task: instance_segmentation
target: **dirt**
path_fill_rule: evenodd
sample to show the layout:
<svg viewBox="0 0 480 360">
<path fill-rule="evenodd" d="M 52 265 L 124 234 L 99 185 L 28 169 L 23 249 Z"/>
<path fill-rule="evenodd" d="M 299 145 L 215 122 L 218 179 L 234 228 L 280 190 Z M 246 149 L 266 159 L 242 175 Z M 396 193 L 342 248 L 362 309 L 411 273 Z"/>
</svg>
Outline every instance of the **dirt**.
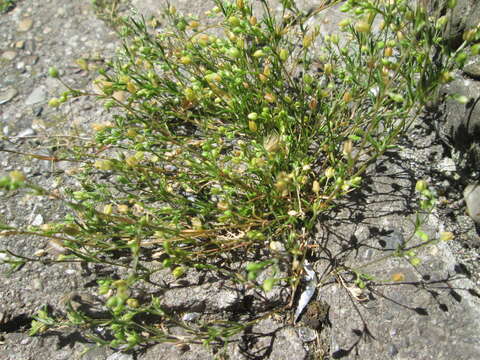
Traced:
<svg viewBox="0 0 480 360">
<path fill-rule="evenodd" d="M 48 77 L 48 68 L 56 65 L 65 81 L 77 88 L 88 88 L 90 82 L 95 76 L 95 71 L 85 71 L 85 62 L 92 68 L 114 55 L 116 46 L 121 44 L 110 24 L 100 19 L 98 10 L 89 1 L 19 0 L 10 12 L 0 15 L 0 113 L 2 137 L 0 148 L 9 152 L 0 152 L 0 176 L 17 168 L 42 186 L 53 189 L 72 184 L 67 173 L 75 164 L 34 159 L 26 154 L 37 154 L 53 160 L 58 144 L 74 144 L 76 139 L 88 137 L 91 123 L 101 123 L 109 119 L 109 114 L 89 97 L 83 97 L 55 110 L 47 106 L 48 100 L 65 89 L 60 83 Z M 84 293 L 87 297 L 94 285 L 95 274 L 75 263 L 47 266 L 34 254 L 40 249 L 48 250 L 49 244 L 43 239 L 31 236 L 0 237 L 0 250 L 8 250 L 36 260 L 26 265 L 19 271 L 9 273 L 8 265 L 0 265 L 0 359 L 79 359 L 87 349 L 84 359 L 98 359 L 169 358 L 173 359 L 202 358 L 213 358 L 212 353 L 195 345 L 185 352 L 159 345 L 144 353 L 128 354 L 124 355 L 107 348 L 97 348 L 74 330 L 32 338 L 27 335 L 32 316 L 38 309 L 46 305 L 54 309 L 61 308 L 66 300 Z M 479 236 L 474 224 L 464 211 L 461 194 L 469 176 L 457 167 L 453 169 L 447 166 L 456 155 L 437 135 L 433 126 L 429 125 L 435 118 L 428 118 L 399 143 L 404 159 L 410 159 L 409 166 L 414 177 L 422 176 L 432 183 L 439 196 L 440 204 L 437 213 L 445 230 L 454 231 L 457 239 L 448 244 L 457 264 L 463 265 L 468 278 L 478 287 L 480 283 Z M 19 192 L 2 196 L 0 207 L 0 222 L 11 226 L 47 223 L 61 218 L 66 210 L 53 200 L 31 197 Z M 256 358 L 274 358 L 275 354 L 289 354 L 295 350 L 300 359 L 316 352 L 296 338 L 292 327 L 282 329 L 268 322 L 259 326 L 267 333 L 276 332 L 275 340 L 265 343 L 271 349 Z M 327 321 L 328 305 L 326 305 L 315 320 L 321 329 Z M 406 206 L 413 201 L 414 193 L 398 194 L 405 198 Z M 241 351 L 236 348 L 230 355 L 234 358 L 242 358 Z M 259 340 L 254 347 L 262 348 Z M 107 12 L 103 19 L 109 19 Z"/>
</svg>

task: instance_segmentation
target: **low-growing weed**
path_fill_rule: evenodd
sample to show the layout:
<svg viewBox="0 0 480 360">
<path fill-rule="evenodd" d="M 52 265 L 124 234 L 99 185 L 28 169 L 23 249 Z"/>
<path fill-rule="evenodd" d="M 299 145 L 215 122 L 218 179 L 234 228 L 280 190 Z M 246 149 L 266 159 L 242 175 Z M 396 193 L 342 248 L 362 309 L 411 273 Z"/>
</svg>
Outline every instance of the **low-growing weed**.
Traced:
<svg viewBox="0 0 480 360">
<path fill-rule="evenodd" d="M 292 0 L 281 0 L 282 12 L 276 15 L 265 0 L 260 1 L 264 10 L 255 14 L 248 0 L 216 1 L 205 22 L 194 16 L 185 16 L 169 5 L 162 19 L 127 18 L 119 31 L 125 44 L 116 59 L 100 70 L 93 92 L 71 89 L 49 102 L 54 108 L 74 97 L 92 95 L 113 113 L 111 122 L 95 124 L 92 142 L 67 152 L 81 164 L 74 172 L 80 186 L 54 193 L 38 187 L 16 171 L 0 181 L 5 189 L 29 188 L 38 195 L 50 196 L 66 203 L 73 211 L 62 221 L 24 230 L 7 228 L 5 234 L 36 234 L 50 239 L 61 251 L 56 261 L 78 261 L 122 269 L 122 277 L 98 279 L 98 294 L 104 301 L 108 316 L 96 319 L 70 306 L 66 320 L 55 319 L 42 310 L 32 328 L 32 334 L 62 323 L 90 330 L 95 341 L 124 349 L 154 341 L 223 341 L 252 323 L 220 321 L 193 327 L 163 309 L 161 296 L 135 297 L 135 289 L 142 283 L 154 285 L 150 278 L 160 270 L 169 268 L 174 279 L 193 271 L 212 272 L 237 283 L 267 291 L 278 286 L 289 288 L 291 300 L 301 279 L 304 259 L 319 215 L 334 207 L 340 198 L 361 187 L 366 167 L 394 146 L 396 139 L 410 127 L 427 103 L 433 100 L 440 85 L 452 80 L 454 69 L 462 66 L 468 55 L 466 43 L 454 51 L 443 44 L 442 33 L 450 14 L 432 19 L 421 6 L 412 6 L 407 0 L 349 0 L 342 5 L 345 16 L 335 34 L 321 34 L 312 18 L 330 4 L 304 14 Z M 423 182 L 418 185 L 424 211 L 432 208 L 434 198 Z M 168 328 L 180 325 L 190 336 L 175 337 Z M 394 254 L 408 257 L 414 266 L 420 260 L 401 248 Z M 358 287 L 370 278 L 356 270 Z M 260 274 L 268 269 L 270 275 L 259 282 Z M 415 235 L 425 238 L 418 223 Z M 58 78 L 58 70 L 50 69 L 50 75 Z"/>
</svg>

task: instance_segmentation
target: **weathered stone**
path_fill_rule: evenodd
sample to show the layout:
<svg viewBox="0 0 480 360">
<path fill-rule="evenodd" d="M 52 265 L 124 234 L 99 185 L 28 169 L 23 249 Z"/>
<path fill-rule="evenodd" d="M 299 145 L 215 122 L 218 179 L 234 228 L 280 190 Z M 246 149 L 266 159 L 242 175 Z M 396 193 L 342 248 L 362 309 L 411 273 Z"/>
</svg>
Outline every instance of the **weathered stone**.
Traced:
<svg viewBox="0 0 480 360">
<path fill-rule="evenodd" d="M 447 158 L 443 158 L 437 165 L 437 169 L 442 172 L 445 173 L 455 172 L 456 170 L 456 165 L 452 158 L 445 157 Z"/>
<path fill-rule="evenodd" d="M 444 36 L 449 39 L 452 45 L 456 46 L 460 45 L 463 40 L 462 38 L 464 31 L 476 27 L 480 18 L 480 3 L 476 0 L 457 0 L 457 6 L 452 11 L 450 18 L 450 23 L 447 32 Z M 422 0 L 423 3 L 428 3 L 428 8 L 431 15 L 435 17 L 441 16 L 445 13 L 447 0 Z"/>
<path fill-rule="evenodd" d="M 117 352 L 107 357 L 106 360 L 133 360 L 134 358 L 133 356 L 128 354 Z"/>
<path fill-rule="evenodd" d="M 468 61 L 466 65 L 464 66 L 463 71 L 469 76 L 475 79 L 480 80 L 480 56 L 476 56 Z"/>
<path fill-rule="evenodd" d="M 298 335 L 295 328 L 291 327 L 286 327 L 276 332 L 272 346 L 272 350 L 270 354 L 269 359 L 274 360 L 287 360 L 296 359 L 298 360 L 307 359 L 307 353 L 303 346 L 302 341 Z"/>
<path fill-rule="evenodd" d="M 17 30 L 21 32 L 25 32 L 31 29 L 31 28 L 33 24 L 33 20 L 30 18 L 25 18 L 21 20 L 18 25 Z"/>
<path fill-rule="evenodd" d="M 465 360 L 475 359 L 480 351 L 480 312 L 473 294 L 474 285 L 462 274 L 462 268 L 455 260 L 447 244 L 443 242 L 425 247 L 424 251 L 414 246 L 421 243 L 421 239 L 409 236 L 415 231 L 413 224 L 415 216 L 406 216 L 403 191 L 413 187 L 406 178 L 401 176 L 402 166 L 388 163 L 386 173 L 373 176 L 368 196 L 359 196 L 359 200 L 340 208 L 331 221 L 324 221 L 319 227 L 318 243 L 321 247 L 328 242 L 331 257 L 343 259 L 347 265 L 364 274 L 370 275 L 374 280 L 363 289 L 355 285 L 356 277 L 346 273 L 336 275 L 336 280 L 318 290 L 317 300 L 330 304 L 328 319 L 331 324 L 331 358 L 380 360 L 395 357 L 399 359 L 434 359 L 439 360 L 460 359 Z M 383 247 L 381 242 L 386 229 L 401 228 L 405 239 L 404 245 L 416 252 L 409 257 L 398 257 Z M 439 226 L 438 218 L 431 216 L 425 218 L 422 228 L 430 238 L 436 238 Z M 318 274 L 323 272 L 325 259 L 314 264 Z M 420 262 L 416 267 L 408 263 L 411 257 L 418 257 Z M 389 196 L 394 188 L 397 196 Z M 323 278 L 322 282 L 327 283 L 330 278 Z M 404 208 L 401 212 L 396 211 L 400 207 Z M 433 343 L 436 349 L 432 353 Z M 336 231 L 329 231 L 333 226 Z"/>
<path fill-rule="evenodd" d="M 31 225 L 36 226 L 42 225 L 44 221 L 43 216 L 41 214 L 37 214 L 34 218 L 31 224 Z"/>
<path fill-rule="evenodd" d="M 231 289 L 234 289 L 233 284 L 222 286 L 218 284 L 205 284 L 197 286 L 189 286 L 171 289 L 166 291 L 163 297 L 162 307 L 163 306 L 168 309 L 177 311 L 186 310 L 190 312 L 201 312 L 205 310 L 216 311 L 228 309 L 240 300 L 240 294 Z"/>
<path fill-rule="evenodd" d="M 214 358 L 214 356 L 206 347 L 197 344 L 187 345 L 183 347 L 177 346 L 173 344 L 169 343 L 163 343 L 156 345 L 146 351 L 145 355 L 141 356 L 141 360 L 173 359 L 178 360 L 209 360 Z"/>
<path fill-rule="evenodd" d="M 31 94 L 28 97 L 25 102 L 26 105 L 32 105 L 46 101 L 48 95 L 47 92 L 43 86 L 42 86 L 35 88 Z"/>
<path fill-rule="evenodd" d="M 6 103 L 15 97 L 18 93 L 17 89 L 11 88 L 0 92 L 0 105 Z"/>
<path fill-rule="evenodd" d="M 4 59 L 10 61 L 14 59 L 17 55 L 18 54 L 14 51 L 8 50 L 2 53 L 2 59 Z"/>
<path fill-rule="evenodd" d="M 476 183 L 475 184 L 471 184 L 466 187 L 463 193 L 467 208 L 467 213 L 476 223 L 480 224 L 480 184 Z"/>
<path fill-rule="evenodd" d="M 480 102 L 477 100 L 480 99 L 480 83 L 471 79 L 467 79 L 460 77 L 446 86 L 443 91 L 448 95 L 445 105 L 444 120 L 440 126 L 443 132 L 451 138 L 454 146 L 462 152 L 465 152 L 471 155 L 476 163 L 480 165 L 480 152 L 478 147 L 480 143 Z M 469 100 L 466 104 L 458 102 L 454 97 L 459 95 L 464 96 Z"/>
<path fill-rule="evenodd" d="M 32 128 L 28 128 L 19 132 L 17 136 L 21 138 L 31 136 L 35 134 L 35 132 Z"/>
</svg>

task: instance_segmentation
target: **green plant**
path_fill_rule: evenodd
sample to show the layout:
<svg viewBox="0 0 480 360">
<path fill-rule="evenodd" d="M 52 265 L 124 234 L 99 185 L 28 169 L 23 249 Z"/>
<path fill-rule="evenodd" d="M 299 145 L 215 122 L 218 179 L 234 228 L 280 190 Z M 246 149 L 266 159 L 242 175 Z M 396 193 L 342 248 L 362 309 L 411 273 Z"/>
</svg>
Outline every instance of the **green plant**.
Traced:
<svg viewBox="0 0 480 360">
<path fill-rule="evenodd" d="M 92 5 L 95 13 L 97 17 L 114 28 L 121 23 L 119 14 L 120 10 L 120 6 L 124 3 L 120 0 L 91 0 Z"/>
<path fill-rule="evenodd" d="M 15 7 L 15 0 L 0 0 L 0 13 L 5 13 L 11 10 Z"/>
<path fill-rule="evenodd" d="M 94 94 L 71 88 L 49 104 L 55 108 L 73 97 L 93 95 L 113 112 L 111 123 L 95 124 L 93 141 L 64 152 L 81 164 L 75 174 L 81 188 L 67 188 L 56 194 L 30 183 L 17 172 L 0 180 L 3 189 L 29 188 L 38 195 L 50 196 L 66 203 L 72 210 L 64 222 L 23 229 L 6 229 L 6 234 L 31 234 L 48 238 L 65 251 L 55 261 L 79 261 L 123 269 L 121 279 L 98 279 L 98 291 L 110 316 L 95 319 L 69 306 L 67 319 L 59 322 L 91 329 L 102 327 L 111 337 L 90 333 L 97 342 L 127 348 L 153 341 L 223 341 L 250 324 L 220 320 L 200 327 L 189 326 L 162 308 L 160 297 L 131 298 L 132 291 L 143 282 L 152 285 L 151 276 L 167 268 L 175 279 L 190 271 L 218 272 L 236 282 L 268 291 L 276 286 L 289 287 L 292 300 L 301 277 L 302 265 L 318 216 L 333 207 L 340 198 L 362 186 L 362 177 L 368 165 L 391 148 L 433 98 L 439 85 L 453 79 L 452 71 L 466 60 L 466 43 L 456 50 L 445 47 L 441 34 L 448 17 L 432 21 L 422 7 L 411 7 L 408 1 L 348 0 L 341 9 L 352 14 L 339 24 L 343 34 L 319 36 L 319 30 L 306 22 L 327 5 L 306 14 L 299 10 L 293 1 L 283 0 L 281 17 L 277 17 L 263 0 L 263 15 L 256 17 L 248 1 L 238 0 L 234 3 L 218 1 L 208 15 L 215 25 L 205 25 L 196 18 L 180 14 L 171 6 L 164 12 L 167 28 L 157 31 L 157 20 L 128 19 L 120 31 L 125 44 L 115 60 L 99 71 Z M 43 311 L 32 332 L 40 332 L 53 324 Z M 183 327 L 192 337 L 176 337 L 167 330 L 172 325 Z M 357 286 L 363 287 L 370 277 L 355 268 Z M 264 270 L 270 273 L 261 283 L 256 280 Z M 433 195 L 422 204 L 427 211 L 433 201 Z M 397 255 L 410 257 L 406 249 L 398 249 Z M 51 69 L 50 75 L 58 78 L 58 71 Z"/>
</svg>

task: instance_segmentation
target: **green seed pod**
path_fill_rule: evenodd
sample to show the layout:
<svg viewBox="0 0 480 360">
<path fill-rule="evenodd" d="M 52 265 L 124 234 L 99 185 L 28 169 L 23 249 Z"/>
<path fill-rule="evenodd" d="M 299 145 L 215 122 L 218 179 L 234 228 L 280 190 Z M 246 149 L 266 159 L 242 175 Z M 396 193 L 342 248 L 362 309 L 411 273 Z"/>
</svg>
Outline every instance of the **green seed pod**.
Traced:
<svg viewBox="0 0 480 360">
<path fill-rule="evenodd" d="M 424 180 L 418 180 L 415 187 L 416 191 L 420 192 L 421 193 L 427 189 L 428 189 L 428 185 L 426 181 Z"/>
<path fill-rule="evenodd" d="M 178 266 L 172 270 L 172 274 L 175 278 L 179 278 L 185 274 L 185 268 L 181 266 Z"/>
<path fill-rule="evenodd" d="M 480 53 L 480 43 L 478 44 L 476 44 L 471 47 L 471 51 L 472 55 L 479 55 Z"/>
<path fill-rule="evenodd" d="M 237 48 L 230 48 L 227 52 L 228 56 L 234 59 L 239 58 L 241 54 L 239 49 Z"/>
<path fill-rule="evenodd" d="M 134 308 L 138 308 L 140 305 L 138 300 L 133 298 L 128 298 L 130 299 L 127 299 L 126 303 L 129 307 Z"/>
<path fill-rule="evenodd" d="M 287 60 L 289 55 L 287 50 L 282 48 L 279 52 L 279 56 L 282 61 L 286 61 Z"/>
<path fill-rule="evenodd" d="M 268 278 L 264 280 L 262 287 L 265 292 L 268 292 L 272 290 L 275 283 L 275 279 L 273 278 Z"/>
<path fill-rule="evenodd" d="M 232 27 L 236 27 L 240 25 L 240 21 L 237 17 L 233 16 L 228 19 L 228 22 Z"/>
<path fill-rule="evenodd" d="M 261 263 L 249 263 L 248 265 L 247 263 L 246 270 L 249 272 L 256 272 L 262 270 L 264 268 L 265 264 Z"/>
<path fill-rule="evenodd" d="M 50 77 L 51 76 L 53 78 L 57 78 L 59 77 L 59 73 L 57 69 L 58 68 L 52 67 L 50 67 L 48 71 Z"/>
<path fill-rule="evenodd" d="M 448 8 L 451 9 L 455 8 L 457 4 L 457 0 L 448 0 L 447 5 Z"/>
</svg>

